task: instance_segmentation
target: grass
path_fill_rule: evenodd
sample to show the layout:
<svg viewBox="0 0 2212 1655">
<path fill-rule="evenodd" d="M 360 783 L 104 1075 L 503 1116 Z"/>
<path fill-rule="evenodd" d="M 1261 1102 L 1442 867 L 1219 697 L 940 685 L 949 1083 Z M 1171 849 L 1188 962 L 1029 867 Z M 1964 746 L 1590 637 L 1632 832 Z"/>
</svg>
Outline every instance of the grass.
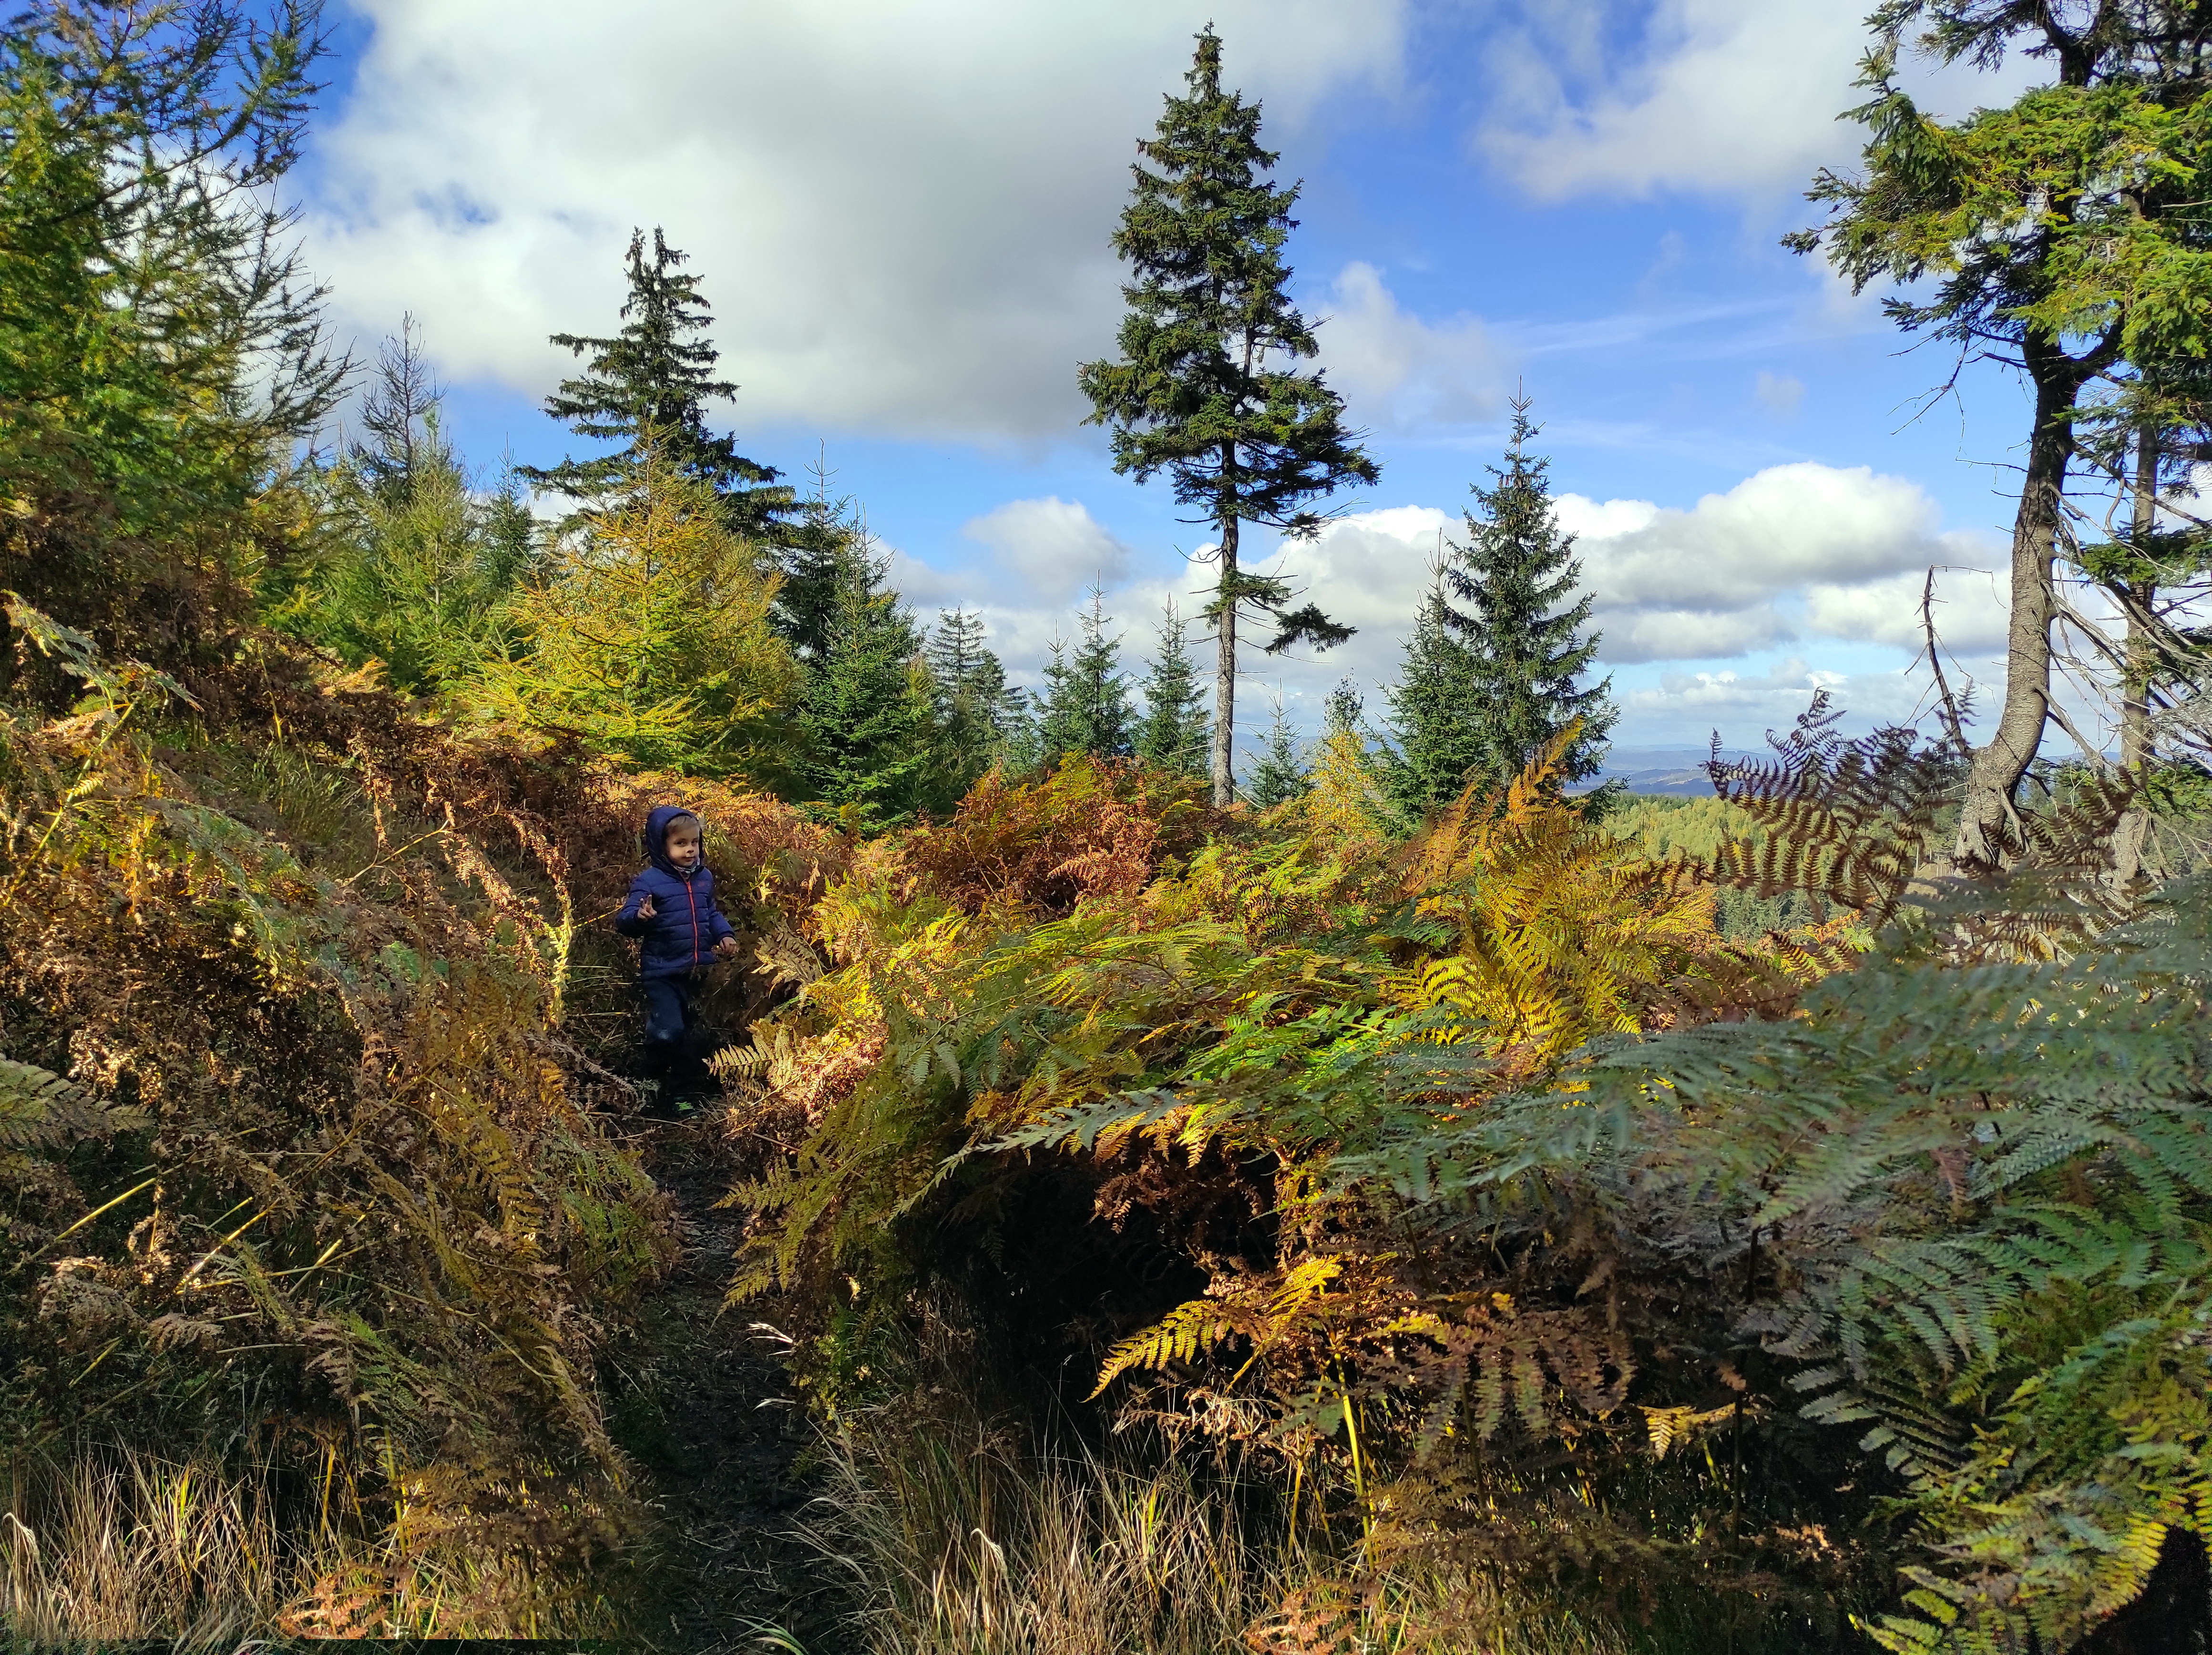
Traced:
<svg viewBox="0 0 2212 1655">
<path fill-rule="evenodd" d="M 522 1560 L 471 1558 L 400 1521 L 371 1544 L 343 1488 L 325 1487 L 284 1496 L 273 1465 L 228 1470 L 204 1461 L 170 1462 L 141 1452 L 112 1450 L 53 1458 L 20 1457 L 0 1480 L 0 1650 L 158 1641 L 178 1652 L 228 1652 L 257 1640 L 538 1635 L 577 1622 L 577 1582 L 547 1581 Z"/>
<path fill-rule="evenodd" d="M 60 1468 L 36 1461 L 18 1462 L 8 1483 L 0 1519 L 0 1627 L 15 1646 L 163 1639 L 186 1649 L 213 1648 L 275 1629 L 313 1569 L 284 1539 L 267 1486 L 223 1476 L 207 1467 L 133 1457 L 104 1469 L 88 1458 Z"/>
<path fill-rule="evenodd" d="M 987 1431 L 924 1424 L 884 1437 L 851 1434 L 828 1449 L 828 1488 L 807 1531 L 829 1573 L 853 1603 L 850 1648 L 873 1655 L 1436 1655 L 1480 1648 L 1487 1655 L 1627 1655 L 1626 1634 L 1547 1606 L 1516 1601 L 1487 1579 L 1419 1566 L 1360 1572 L 1356 1539 L 1349 1551 L 1324 1534 L 1293 1534 L 1284 1521 L 1279 1488 L 1195 1470 L 1185 1464 L 1120 1464 L 1082 1450 L 1031 1460 Z"/>
</svg>

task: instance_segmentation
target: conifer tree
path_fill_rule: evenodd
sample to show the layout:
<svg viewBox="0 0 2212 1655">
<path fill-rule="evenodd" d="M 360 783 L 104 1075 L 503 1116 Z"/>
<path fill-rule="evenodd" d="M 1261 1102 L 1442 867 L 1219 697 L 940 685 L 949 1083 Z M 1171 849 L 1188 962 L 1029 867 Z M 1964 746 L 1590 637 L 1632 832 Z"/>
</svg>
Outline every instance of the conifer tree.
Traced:
<svg viewBox="0 0 2212 1655">
<path fill-rule="evenodd" d="M 657 227 L 648 264 L 642 231 L 634 231 L 627 258 L 629 292 L 620 312 L 623 324 L 613 337 L 556 333 L 550 342 L 588 360 L 584 373 L 564 381 L 544 407 L 582 436 L 624 444 L 617 452 L 544 469 L 520 468 L 532 482 L 589 504 L 598 502 L 629 486 L 648 446 L 678 473 L 714 488 L 731 529 L 770 541 L 796 511 L 794 494 L 775 470 L 738 454 L 733 435 L 713 433 L 706 423 L 705 403 L 734 396 L 737 385 L 714 377 L 720 354 L 707 337 L 712 314 L 696 275 L 679 271 L 686 255 L 669 246 Z"/>
<path fill-rule="evenodd" d="M 932 679 L 911 614 L 884 581 L 888 563 L 850 519 L 840 524 L 834 605 L 826 620 L 820 652 L 806 662 L 800 724 L 804 746 L 799 777 L 802 797 L 836 808 L 865 830 L 902 825 L 929 803 L 938 745 Z"/>
<path fill-rule="evenodd" d="M 1003 669 L 985 643 L 986 632 L 981 615 L 963 608 L 940 611 L 939 624 L 930 634 L 923 653 L 939 689 L 948 701 L 981 699 L 993 704 L 1004 682 Z"/>
<path fill-rule="evenodd" d="M 274 598 L 304 573 L 291 557 L 295 443 L 314 433 L 337 400 L 353 363 L 328 348 L 320 314 L 325 290 L 308 275 L 279 185 L 300 152 L 325 37 L 313 3 L 119 5 L 86 0 L 46 0 L 13 9 L 0 29 L 0 463 L 8 509 L 0 515 L 0 588 L 139 658 L 171 664 L 228 635 L 204 620 L 254 585 Z M 0 657 L 0 684 L 12 681 L 17 663 Z"/>
<path fill-rule="evenodd" d="M 1425 812 L 1455 797 L 1483 757 L 1480 737 L 1482 721 L 1470 655 L 1453 631 L 1455 615 L 1445 594 L 1446 565 L 1441 558 L 1432 567 L 1432 583 L 1405 643 L 1399 681 L 1389 692 L 1390 714 L 1388 728 L 1395 744 L 1382 760 L 1386 783 L 1393 804 L 1407 820 L 1417 823 Z"/>
<path fill-rule="evenodd" d="M 430 368 L 419 330 L 411 312 L 403 312 L 401 334 L 388 339 L 380 354 L 374 379 L 360 406 L 360 422 L 371 440 L 350 444 L 349 452 L 358 476 L 380 499 L 403 499 L 411 492 L 417 474 L 418 440 L 434 421 L 444 395 Z"/>
<path fill-rule="evenodd" d="M 1089 607 L 1080 615 L 1080 636 L 1072 652 L 1057 638 L 1045 674 L 1047 690 L 1037 708 L 1043 759 L 1048 763 L 1068 753 L 1084 753 L 1100 758 L 1125 757 L 1132 752 L 1133 720 L 1127 680 L 1119 669 L 1119 638 L 1109 636 L 1102 593 L 1094 590 Z"/>
<path fill-rule="evenodd" d="M 1326 703 L 1323 735 L 1313 756 L 1308 795 L 1307 818 L 1316 828 L 1346 840 L 1376 840 L 1393 833 L 1404 820 L 1389 798 L 1385 776 L 1362 722 L 1364 702 L 1349 678 L 1332 692 Z"/>
<path fill-rule="evenodd" d="M 1276 700 L 1268 733 L 1247 775 L 1243 796 L 1256 808 L 1267 809 L 1304 796 L 1311 785 L 1311 771 L 1304 747 L 1297 740 L 1279 695 Z"/>
<path fill-rule="evenodd" d="M 392 687 L 413 694 L 447 688 L 473 671 L 501 625 L 501 607 L 527 567 L 535 526 L 511 482 L 489 500 L 476 494 L 439 419 L 441 392 L 430 377 L 418 333 L 410 317 L 380 352 L 359 421 L 372 441 L 351 443 L 339 464 L 314 472 L 323 536 L 315 568 L 283 602 L 264 612 L 273 626 L 329 649 L 353 664 L 380 662 Z"/>
<path fill-rule="evenodd" d="M 511 606 L 511 637 L 486 664 L 477 685 L 489 710 L 526 727 L 580 737 L 641 767 L 764 783 L 781 776 L 787 760 L 788 713 L 799 691 L 799 669 L 768 622 L 775 576 L 762 573 L 749 545 L 728 530 L 711 486 L 659 464 L 649 452 L 630 489 L 564 534 Z"/>
<path fill-rule="evenodd" d="M 1136 755 L 1155 767 L 1174 773 L 1203 776 L 1207 773 L 1211 729 L 1206 711 L 1206 694 L 1188 652 L 1186 624 L 1172 599 L 1165 605 L 1158 655 L 1150 662 L 1140 688 L 1145 709 L 1133 743 Z"/>
<path fill-rule="evenodd" d="M 1580 591 L 1580 564 L 1573 556 L 1573 537 L 1562 534 L 1548 488 L 1548 461 L 1528 454 L 1527 443 L 1535 433 L 1526 397 L 1516 397 L 1506 465 L 1491 468 L 1494 487 L 1473 486 L 1478 509 L 1467 514 L 1468 543 L 1454 547 L 1443 576 L 1449 598 L 1443 621 L 1466 652 L 1466 712 L 1471 718 L 1472 773 L 1502 786 L 1577 719 L 1582 727 L 1559 763 L 1559 777 L 1567 783 L 1588 779 L 1601 768 L 1607 734 L 1617 715 L 1609 700 L 1610 678 L 1586 687 L 1583 681 L 1595 658 L 1600 636 L 1586 630 L 1595 598 Z M 1430 738 L 1446 751 L 1453 737 L 1433 731 Z"/>
<path fill-rule="evenodd" d="M 538 521 L 531 512 L 520 473 L 509 454 L 504 459 L 498 488 L 483 504 L 484 561 L 489 578 L 498 591 L 509 591 L 526 579 L 539 555 L 543 537 Z"/>
<path fill-rule="evenodd" d="M 1020 694 L 1008 685 L 1003 664 L 984 642 L 985 631 L 981 615 L 962 609 L 942 611 L 923 652 L 933 687 L 942 767 L 936 791 L 939 805 L 954 804 L 991 766 L 1006 757 L 1011 724 L 1018 715 Z"/>
<path fill-rule="evenodd" d="M 1350 482 L 1373 482 L 1378 470 L 1343 423 L 1341 401 L 1317 372 L 1298 372 L 1292 365 L 1318 350 L 1312 330 L 1286 296 L 1291 270 L 1281 257 L 1298 187 L 1276 188 L 1266 177 L 1279 157 L 1260 146 L 1261 108 L 1221 86 L 1221 41 L 1210 27 L 1200 35 L 1184 96 L 1170 96 L 1154 138 L 1139 140 L 1133 194 L 1111 245 L 1132 269 L 1117 360 L 1091 361 L 1078 371 L 1095 422 L 1111 428 L 1115 469 L 1142 482 L 1165 470 L 1178 500 L 1215 530 L 1220 575 L 1205 616 L 1216 627 L 1217 655 L 1210 769 L 1217 805 L 1231 803 L 1238 618 L 1251 610 L 1273 621 L 1273 653 L 1301 641 L 1324 649 L 1351 636 L 1311 603 L 1292 609 L 1293 593 L 1281 579 L 1249 574 L 1240 566 L 1240 525 L 1249 521 L 1310 537 L 1321 522 L 1310 502 Z"/>
<path fill-rule="evenodd" d="M 1901 327 L 2013 365 L 2032 391 L 2010 551 L 2005 683 L 1994 727 L 1969 764 L 1951 856 L 1965 867 L 2001 865 L 2021 850 L 2019 795 L 2050 724 L 2065 725 L 2064 697 L 2054 693 L 2054 628 L 2073 624 L 2053 575 L 2075 539 L 2066 491 L 2096 391 L 2124 381 L 2129 365 L 2152 369 L 2212 358 L 2212 306 L 2205 303 L 2205 45 L 2209 11 L 2203 0 L 2059 5 L 2043 0 L 1887 0 L 1867 15 L 1870 38 L 1857 77 L 1865 100 L 1844 113 L 1866 131 L 1859 167 L 1844 173 L 1822 168 L 1808 196 L 1829 208 L 1828 221 L 1784 238 L 1799 253 L 1822 252 L 1856 291 L 1888 283 L 1887 312 Z M 1898 70 L 1905 55 L 1987 70 L 2029 60 L 2044 66 L 2005 104 L 1946 118 L 1921 106 Z"/>
</svg>

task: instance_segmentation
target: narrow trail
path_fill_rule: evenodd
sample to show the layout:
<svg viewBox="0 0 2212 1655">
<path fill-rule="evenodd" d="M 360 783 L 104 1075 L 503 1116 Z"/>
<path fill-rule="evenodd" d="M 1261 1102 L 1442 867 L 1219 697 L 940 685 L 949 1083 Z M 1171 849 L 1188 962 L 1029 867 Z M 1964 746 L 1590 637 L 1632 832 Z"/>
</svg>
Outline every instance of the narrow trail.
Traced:
<svg viewBox="0 0 2212 1655">
<path fill-rule="evenodd" d="M 654 1514 L 658 1532 L 637 1616 L 640 1632 L 667 1651 L 763 1651 L 762 1627 L 780 1627 L 799 1637 L 810 1655 L 834 1655 L 832 1604 L 823 1589 L 823 1563 L 793 1531 L 811 1493 L 793 1473 L 805 1437 L 798 1408 L 774 1349 L 750 1330 L 755 1316 L 721 1311 L 743 1221 L 716 1204 L 732 1180 L 714 1128 L 704 1120 L 647 1125 L 643 1154 L 647 1170 L 678 1206 L 684 1251 L 676 1268 L 641 1306 L 637 1328 L 610 1353 L 611 1430 L 641 1472 L 640 1492 Z"/>
</svg>

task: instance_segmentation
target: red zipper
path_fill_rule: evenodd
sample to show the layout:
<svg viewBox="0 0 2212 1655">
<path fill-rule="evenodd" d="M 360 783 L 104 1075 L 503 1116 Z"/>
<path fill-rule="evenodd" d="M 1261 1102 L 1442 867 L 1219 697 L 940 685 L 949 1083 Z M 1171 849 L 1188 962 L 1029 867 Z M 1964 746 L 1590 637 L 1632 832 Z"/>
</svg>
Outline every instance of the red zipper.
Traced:
<svg viewBox="0 0 2212 1655">
<path fill-rule="evenodd" d="M 699 942 L 699 930 L 695 888 L 691 880 L 688 877 L 685 882 L 686 894 L 690 904 L 691 923 L 694 937 L 694 955 L 692 965 L 697 964 L 700 951 Z"/>
</svg>

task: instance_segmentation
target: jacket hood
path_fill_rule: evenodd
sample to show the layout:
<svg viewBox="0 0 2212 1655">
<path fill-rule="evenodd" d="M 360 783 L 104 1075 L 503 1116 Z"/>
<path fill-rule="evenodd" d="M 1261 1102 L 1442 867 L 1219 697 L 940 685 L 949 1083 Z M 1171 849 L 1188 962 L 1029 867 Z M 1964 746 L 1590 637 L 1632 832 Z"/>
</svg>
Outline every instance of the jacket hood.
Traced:
<svg viewBox="0 0 2212 1655">
<path fill-rule="evenodd" d="M 651 809 L 646 820 L 643 836 L 647 858 L 653 865 L 678 879 L 688 877 L 668 858 L 665 848 L 665 834 L 670 821 L 680 815 L 697 815 L 696 811 L 680 805 L 662 805 Z M 694 867 L 703 866 L 703 858 Z"/>
</svg>

